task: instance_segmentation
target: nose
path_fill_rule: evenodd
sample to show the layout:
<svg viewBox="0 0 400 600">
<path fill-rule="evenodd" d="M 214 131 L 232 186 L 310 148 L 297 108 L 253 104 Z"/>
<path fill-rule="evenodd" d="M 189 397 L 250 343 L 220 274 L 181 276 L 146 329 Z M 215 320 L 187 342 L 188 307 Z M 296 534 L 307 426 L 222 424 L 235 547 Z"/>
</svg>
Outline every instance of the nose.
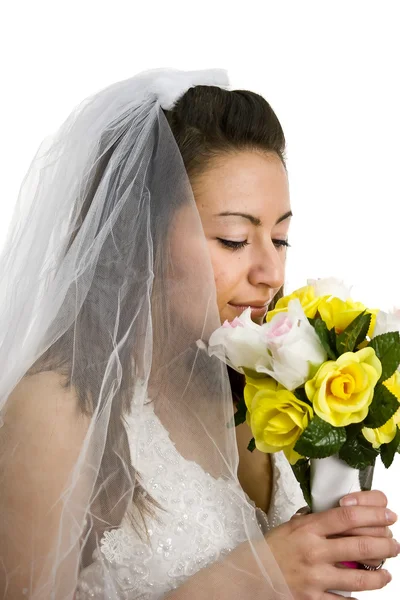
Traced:
<svg viewBox="0 0 400 600">
<path fill-rule="evenodd" d="M 255 256 L 249 271 L 249 281 L 252 285 L 257 287 L 262 286 L 266 286 L 271 289 L 278 290 L 283 286 L 285 278 L 285 252 L 276 248 L 272 242 L 267 245 L 269 246 Z"/>
</svg>

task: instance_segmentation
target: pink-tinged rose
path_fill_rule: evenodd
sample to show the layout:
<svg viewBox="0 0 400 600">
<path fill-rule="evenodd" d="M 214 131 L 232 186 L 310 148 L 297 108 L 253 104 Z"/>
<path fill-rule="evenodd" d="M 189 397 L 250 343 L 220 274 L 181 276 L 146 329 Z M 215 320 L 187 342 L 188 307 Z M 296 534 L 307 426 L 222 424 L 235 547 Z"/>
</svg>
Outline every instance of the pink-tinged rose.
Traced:
<svg viewBox="0 0 400 600">
<path fill-rule="evenodd" d="M 244 325 L 237 316 L 232 322 L 230 322 L 227 320 L 223 323 L 222 327 L 225 328 L 233 328 L 233 329 L 237 327 L 244 327 Z"/>
<path fill-rule="evenodd" d="M 313 376 L 322 363 L 326 361 L 327 355 L 314 329 L 309 322 L 298 298 L 293 300 L 289 303 L 287 312 L 274 315 L 270 322 L 266 324 L 266 342 L 269 360 L 264 365 L 260 364 L 256 365 L 256 371 L 267 374 L 272 377 L 287 389 L 291 391 L 302 385 Z"/>
<path fill-rule="evenodd" d="M 270 322 L 270 326 L 266 332 L 268 340 L 279 337 L 288 333 L 292 328 L 293 324 L 290 318 L 286 314 L 282 313 L 276 316 L 281 318 L 275 318 Z"/>
<path fill-rule="evenodd" d="M 274 315 L 270 322 L 259 326 L 251 320 L 251 308 L 245 311 L 231 323 L 225 323 L 210 336 L 208 351 L 210 355 L 214 355 L 224 362 L 242 373 L 246 370 L 260 373 L 270 376 L 287 389 L 291 391 L 302 385 L 313 376 L 322 363 L 326 361 L 327 355 L 314 329 L 310 324 L 298 299 L 290 301 L 287 312 L 280 312 Z"/>
<path fill-rule="evenodd" d="M 216 356 L 221 360 L 238 371 L 243 373 L 244 369 L 256 371 L 256 365 L 264 365 L 269 364 L 269 358 L 267 350 L 266 325 L 259 325 L 253 322 L 251 318 L 251 308 L 244 310 L 240 317 L 236 317 L 232 322 L 226 322 L 211 335 L 208 346 L 208 351 L 210 356 Z"/>
</svg>

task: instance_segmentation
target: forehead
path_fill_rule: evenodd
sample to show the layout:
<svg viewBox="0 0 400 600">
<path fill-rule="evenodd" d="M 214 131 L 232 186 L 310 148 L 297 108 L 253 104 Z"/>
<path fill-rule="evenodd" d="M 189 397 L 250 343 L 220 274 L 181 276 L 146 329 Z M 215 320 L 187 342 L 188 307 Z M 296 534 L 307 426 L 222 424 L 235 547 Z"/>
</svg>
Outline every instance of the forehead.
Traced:
<svg viewBox="0 0 400 600">
<path fill-rule="evenodd" d="M 203 218 L 227 211 L 245 211 L 253 214 L 261 219 L 275 222 L 281 215 L 290 210 L 290 201 L 288 180 L 286 171 L 279 157 L 275 154 L 265 154 L 260 152 L 244 151 L 233 154 L 223 155 L 213 160 L 209 168 L 192 182 L 195 197 L 198 209 Z"/>
</svg>

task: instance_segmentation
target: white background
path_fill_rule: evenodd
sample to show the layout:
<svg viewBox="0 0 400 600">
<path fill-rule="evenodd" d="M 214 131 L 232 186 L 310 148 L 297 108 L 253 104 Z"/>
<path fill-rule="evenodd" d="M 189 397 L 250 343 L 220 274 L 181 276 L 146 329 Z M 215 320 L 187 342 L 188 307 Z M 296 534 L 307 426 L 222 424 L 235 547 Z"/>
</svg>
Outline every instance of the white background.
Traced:
<svg viewBox="0 0 400 600">
<path fill-rule="evenodd" d="M 400 198 L 399 169 L 400 106 L 399 79 L 400 39 L 396 0 L 277 1 L 239 2 L 223 0 L 201 0 L 160 2 L 75 0 L 50 2 L 26 0 L 3 7 L 1 49 L 3 91 L 0 96 L 1 122 L 1 163 L 0 244 L 4 236 L 22 178 L 41 139 L 55 130 L 76 104 L 99 88 L 148 68 L 169 67 L 188 69 L 219 67 L 228 69 L 233 87 L 251 89 L 264 95 L 276 110 L 286 133 L 294 219 L 291 237 L 292 248 L 288 266 L 288 289 L 302 285 L 308 277 L 338 275 L 354 286 L 353 297 L 373 307 L 388 308 L 400 304 L 399 255 Z M 374 484 L 388 494 L 391 508 L 400 513 L 399 459 L 389 474 L 378 467 Z M 361 599 L 395 600 L 400 594 L 400 559 L 388 563 L 395 580 L 385 590 L 358 595 Z M 395 527 L 396 536 L 400 536 L 400 527 Z"/>
</svg>

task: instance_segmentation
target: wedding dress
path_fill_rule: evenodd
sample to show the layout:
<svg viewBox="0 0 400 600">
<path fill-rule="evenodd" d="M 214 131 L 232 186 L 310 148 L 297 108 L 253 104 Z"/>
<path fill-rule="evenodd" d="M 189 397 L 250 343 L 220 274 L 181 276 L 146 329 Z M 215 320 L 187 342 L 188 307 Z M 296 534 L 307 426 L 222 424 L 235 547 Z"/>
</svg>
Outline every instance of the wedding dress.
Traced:
<svg viewBox="0 0 400 600">
<path fill-rule="evenodd" d="M 233 482 L 214 478 L 193 461 L 186 460 L 178 453 L 167 432 L 154 412 L 153 404 L 149 402 L 143 406 L 144 413 L 139 430 L 134 409 L 126 423 L 129 440 L 140 439 L 135 467 L 141 475 L 141 479 L 146 490 L 165 508 L 159 520 L 153 520 L 147 527 L 149 543 L 144 542 L 126 521 L 119 528 L 106 532 L 100 544 L 100 549 L 94 552 L 94 562 L 81 572 L 76 600 L 115 598 L 123 600 L 157 600 L 169 591 L 178 588 L 187 578 L 225 555 L 246 539 L 241 523 L 242 502 L 234 500 L 238 497 L 238 489 Z M 273 486 L 269 510 L 266 514 L 249 499 L 255 510 L 253 518 L 264 532 L 287 521 L 305 502 L 299 485 L 284 454 L 281 452 L 271 455 L 273 470 Z"/>
</svg>

